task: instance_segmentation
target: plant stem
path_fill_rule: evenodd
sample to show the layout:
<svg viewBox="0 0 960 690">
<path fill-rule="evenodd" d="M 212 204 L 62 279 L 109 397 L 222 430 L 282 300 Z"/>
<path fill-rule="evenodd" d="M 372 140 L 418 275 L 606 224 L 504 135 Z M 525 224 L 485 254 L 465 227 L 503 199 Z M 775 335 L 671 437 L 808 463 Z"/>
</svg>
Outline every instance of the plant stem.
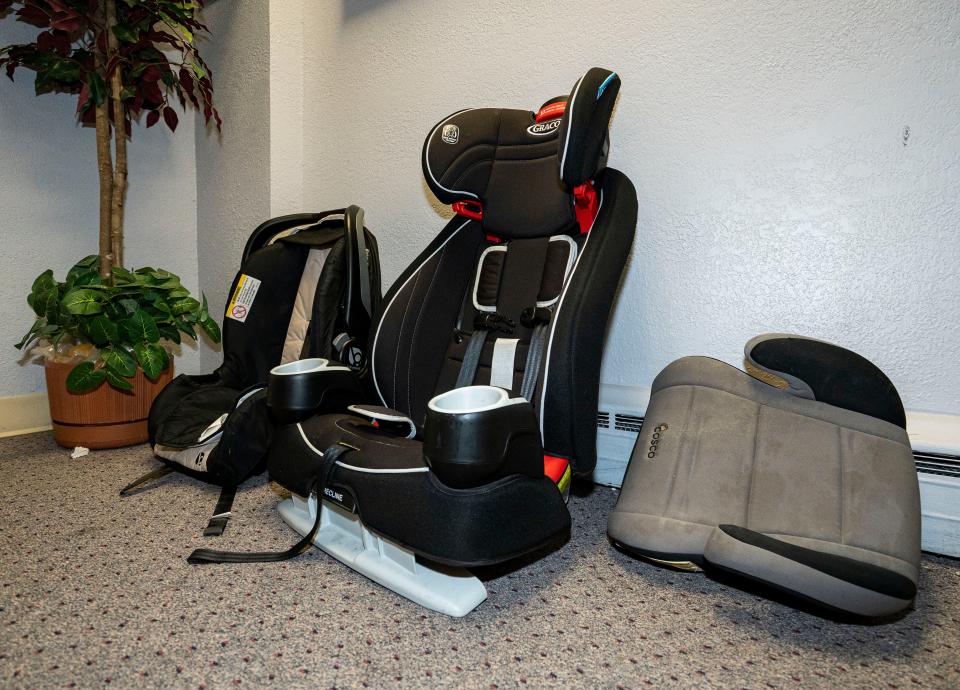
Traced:
<svg viewBox="0 0 960 690">
<path fill-rule="evenodd" d="M 121 266 L 123 258 L 123 239 L 124 205 L 127 182 L 126 110 L 121 98 L 122 86 L 122 67 L 118 60 L 109 79 L 112 103 L 114 135 L 114 167 L 112 180 L 110 227 L 110 237 L 113 266 Z M 106 0 L 105 9 L 108 55 L 108 61 L 118 55 L 119 43 L 112 29 L 116 24 L 116 0 Z"/>
<path fill-rule="evenodd" d="M 96 140 L 100 190 L 99 231 L 100 274 L 106 281 L 110 278 L 114 259 L 111 238 L 111 212 L 113 192 L 113 169 L 111 155 L 108 99 L 104 99 L 104 103 L 95 105 Z M 105 57 L 98 50 L 94 50 L 95 66 L 98 74 L 104 75 L 106 71 Z M 98 13 L 101 19 L 104 15 L 102 4 Z"/>
</svg>

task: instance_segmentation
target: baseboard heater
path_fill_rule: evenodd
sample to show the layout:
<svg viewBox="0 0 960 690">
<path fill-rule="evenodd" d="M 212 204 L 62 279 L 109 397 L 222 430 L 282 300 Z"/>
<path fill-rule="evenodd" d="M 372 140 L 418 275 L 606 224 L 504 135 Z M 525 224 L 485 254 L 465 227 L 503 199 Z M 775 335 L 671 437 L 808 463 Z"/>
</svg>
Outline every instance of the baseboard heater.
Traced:
<svg viewBox="0 0 960 690">
<path fill-rule="evenodd" d="M 960 416 L 908 412 L 908 430 L 913 448 L 921 495 L 922 527 L 922 548 L 926 551 L 960 558 Z M 596 484 L 620 488 L 638 432 L 643 424 L 643 416 L 649 396 L 649 389 L 611 385 L 601 386 L 599 411 L 597 417 L 598 440 L 597 444 L 598 460 L 592 479 Z"/>
</svg>

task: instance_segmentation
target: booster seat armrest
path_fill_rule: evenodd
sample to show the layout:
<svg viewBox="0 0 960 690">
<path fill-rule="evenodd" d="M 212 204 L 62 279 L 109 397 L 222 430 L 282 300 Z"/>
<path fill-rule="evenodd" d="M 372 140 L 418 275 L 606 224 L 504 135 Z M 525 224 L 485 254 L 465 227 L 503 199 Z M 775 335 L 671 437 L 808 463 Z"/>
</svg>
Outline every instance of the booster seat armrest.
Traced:
<svg viewBox="0 0 960 690">
<path fill-rule="evenodd" d="M 389 433 L 403 434 L 408 438 L 414 438 L 417 433 L 416 423 L 403 413 L 388 407 L 360 404 L 351 404 L 347 409 L 351 412 L 370 421 L 372 425 Z"/>
<path fill-rule="evenodd" d="M 291 423 L 303 420 L 316 414 L 342 412 L 351 404 L 364 398 L 364 393 L 357 378 L 350 368 L 321 358 L 309 358 L 286 363 L 273 368 L 270 372 L 267 388 L 267 404 L 272 414 L 282 423 Z"/>
</svg>

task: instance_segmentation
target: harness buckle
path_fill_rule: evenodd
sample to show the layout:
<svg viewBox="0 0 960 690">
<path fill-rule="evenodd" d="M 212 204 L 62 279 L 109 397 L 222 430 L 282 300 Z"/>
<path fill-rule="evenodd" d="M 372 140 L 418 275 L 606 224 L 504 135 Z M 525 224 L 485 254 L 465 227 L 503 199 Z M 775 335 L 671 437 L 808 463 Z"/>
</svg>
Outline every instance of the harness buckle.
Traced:
<svg viewBox="0 0 960 690">
<path fill-rule="evenodd" d="M 512 334 L 516 325 L 514 321 L 506 317 L 495 312 L 482 312 L 476 314 L 473 325 L 475 330 L 496 331 L 506 334 Z"/>
</svg>

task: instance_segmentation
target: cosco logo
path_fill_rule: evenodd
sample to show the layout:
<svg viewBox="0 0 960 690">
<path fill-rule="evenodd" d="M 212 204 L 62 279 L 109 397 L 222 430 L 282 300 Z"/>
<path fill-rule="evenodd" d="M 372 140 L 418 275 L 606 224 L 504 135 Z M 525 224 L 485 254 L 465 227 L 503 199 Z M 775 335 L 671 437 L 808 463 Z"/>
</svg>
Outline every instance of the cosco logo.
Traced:
<svg viewBox="0 0 960 690">
<path fill-rule="evenodd" d="M 546 135 L 551 133 L 559 127 L 561 121 L 560 118 L 535 124 L 527 127 L 527 132 L 532 135 L 541 136 Z"/>
<path fill-rule="evenodd" d="M 668 424 L 661 424 L 655 427 L 651 438 L 647 456 L 649 460 L 655 457 L 658 446 L 664 433 L 668 428 Z"/>
</svg>

